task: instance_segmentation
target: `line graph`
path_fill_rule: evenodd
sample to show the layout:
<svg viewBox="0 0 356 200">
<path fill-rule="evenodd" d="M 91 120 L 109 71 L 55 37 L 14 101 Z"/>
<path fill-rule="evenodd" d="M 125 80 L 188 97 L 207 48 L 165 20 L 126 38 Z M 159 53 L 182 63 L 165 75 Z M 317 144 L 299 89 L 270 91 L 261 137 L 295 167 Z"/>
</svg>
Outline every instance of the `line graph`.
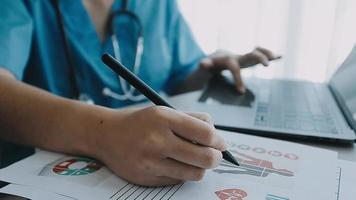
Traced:
<svg viewBox="0 0 356 200">
<path fill-rule="evenodd" d="M 227 173 L 228 174 L 242 174 L 260 177 L 266 177 L 270 174 L 277 174 L 281 176 L 290 177 L 294 176 L 294 172 L 290 170 L 284 169 L 278 169 L 274 167 L 272 162 L 267 160 L 260 159 L 240 152 L 235 151 L 231 151 L 235 153 L 236 157 L 236 158 L 240 164 L 240 166 L 236 166 L 225 161 L 222 162 L 221 166 L 228 168 L 226 169 L 225 169 L 220 168 L 212 170 L 215 172 L 221 174 Z"/>
</svg>

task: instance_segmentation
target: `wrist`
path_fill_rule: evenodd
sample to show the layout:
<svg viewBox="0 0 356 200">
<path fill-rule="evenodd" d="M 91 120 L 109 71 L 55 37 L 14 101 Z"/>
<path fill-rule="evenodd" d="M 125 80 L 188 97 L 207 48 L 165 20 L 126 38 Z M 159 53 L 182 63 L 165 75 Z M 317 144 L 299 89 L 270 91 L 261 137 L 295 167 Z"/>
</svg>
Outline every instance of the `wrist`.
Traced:
<svg viewBox="0 0 356 200">
<path fill-rule="evenodd" d="M 106 151 L 108 143 L 112 143 L 108 140 L 112 140 L 112 134 L 114 131 L 118 135 L 126 130 L 124 119 L 132 112 L 136 109 L 119 109 L 121 110 L 112 109 L 100 106 L 96 106 L 84 104 L 80 109 L 81 120 L 81 124 L 79 134 L 78 133 L 79 138 L 77 139 L 78 143 L 74 145 L 76 147 L 75 151 L 82 155 L 86 155 L 103 161 L 106 156 Z M 119 141 L 115 141 L 118 146 L 114 148 L 120 148 Z M 120 138 L 118 136 L 114 138 Z"/>
<path fill-rule="evenodd" d="M 113 110 L 101 106 L 89 105 L 85 104 L 81 102 L 77 102 L 75 106 L 73 116 L 78 116 L 73 119 L 72 125 L 73 129 L 71 148 L 71 153 L 89 156 L 93 157 L 97 157 L 100 150 L 100 138 L 103 137 L 103 134 L 107 125 L 108 117 Z"/>
</svg>

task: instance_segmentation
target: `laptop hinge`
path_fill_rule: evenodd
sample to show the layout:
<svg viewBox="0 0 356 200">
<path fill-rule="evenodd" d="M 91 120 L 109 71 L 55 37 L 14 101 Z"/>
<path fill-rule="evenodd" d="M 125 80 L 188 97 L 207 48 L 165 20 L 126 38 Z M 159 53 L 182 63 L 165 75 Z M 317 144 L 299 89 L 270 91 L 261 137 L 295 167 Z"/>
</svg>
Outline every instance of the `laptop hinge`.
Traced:
<svg viewBox="0 0 356 200">
<path fill-rule="evenodd" d="M 353 129 L 354 133 L 356 133 L 356 124 L 353 118 L 352 114 L 347 107 L 346 104 L 343 99 L 339 92 L 334 88 L 331 82 L 328 85 L 328 87 L 332 94 L 338 105 L 338 106 L 342 112 L 343 115 L 351 129 Z"/>
</svg>

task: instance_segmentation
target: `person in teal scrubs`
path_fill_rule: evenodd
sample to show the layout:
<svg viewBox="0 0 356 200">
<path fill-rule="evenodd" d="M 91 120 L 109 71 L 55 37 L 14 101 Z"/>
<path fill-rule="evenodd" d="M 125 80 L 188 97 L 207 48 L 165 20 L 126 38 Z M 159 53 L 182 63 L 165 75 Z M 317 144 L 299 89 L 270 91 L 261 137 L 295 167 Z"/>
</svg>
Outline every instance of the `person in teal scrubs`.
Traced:
<svg viewBox="0 0 356 200">
<path fill-rule="evenodd" d="M 218 52 L 211 55 L 205 55 L 196 42 L 174 0 L 128 0 L 60 0 L 56 1 L 46 0 L 21 1 L 3 0 L 0 6 L 0 137 L 4 140 L 61 152 L 90 156 L 102 161 L 117 175 L 134 183 L 144 185 L 164 185 L 173 184 L 186 180 L 201 180 L 205 170 L 217 166 L 221 159 L 221 151 L 225 149 L 225 143 L 215 132 L 209 116 L 201 113 L 185 113 L 167 108 L 156 106 L 140 109 L 124 107 L 144 100 L 140 94 L 119 78 L 101 62 L 101 54 L 108 53 L 114 55 L 156 91 L 172 94 L 179 92 L 184 88 L 195 89 L 200 87 L 213 71 L 228 69 L 232 72 L 236 82 L 236 88 L 241 94 L 245 91 L 240 74 L 241 68 L 261 63 L 267 66 L 269 61 L 278 58 L 267 49 L 257 48 L 250 53 L 243 55 L 236 55 L 226 52 Z M 123 9 L 132 13 L 138 20 L 126 15 L 113 15 Z M 142 47 L 137 45 L 142 31 Z M 142 55 L 136 52 L 143 47 Z M 186 141 L 196 141 L 199 145 Z"/>
</svg>

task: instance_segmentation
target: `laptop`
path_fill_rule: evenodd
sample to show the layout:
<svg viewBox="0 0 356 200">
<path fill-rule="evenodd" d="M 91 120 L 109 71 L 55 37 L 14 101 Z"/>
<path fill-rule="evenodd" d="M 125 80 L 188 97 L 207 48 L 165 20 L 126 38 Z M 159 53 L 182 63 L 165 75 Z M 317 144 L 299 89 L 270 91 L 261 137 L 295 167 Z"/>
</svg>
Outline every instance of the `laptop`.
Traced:
<svg viewBox="0 0 356 200">
<path fill-rule="evenodd" d="M 194 92 L 177 96 L 170 99 L 171 103 L 180 110 L 191 111 L 200 111 L 209 113 L 212 117 L 217 128 L 226 130 L 235 131 L 264 136 L 269 136 L 283 138 L 303 138 L 344 142 L 353 142 L 356 138 L 355 132 L 356 128 L 356 44 L 348 57 L 327 83 L 316 83 L 300 81 L 252 78 L 248 78 L 244 79 L 247 91 L 243 96 L 236 92 L 232 78 L 219 75 L 213 77 L 207 87 L 201 91 Z"/>
</svg>

